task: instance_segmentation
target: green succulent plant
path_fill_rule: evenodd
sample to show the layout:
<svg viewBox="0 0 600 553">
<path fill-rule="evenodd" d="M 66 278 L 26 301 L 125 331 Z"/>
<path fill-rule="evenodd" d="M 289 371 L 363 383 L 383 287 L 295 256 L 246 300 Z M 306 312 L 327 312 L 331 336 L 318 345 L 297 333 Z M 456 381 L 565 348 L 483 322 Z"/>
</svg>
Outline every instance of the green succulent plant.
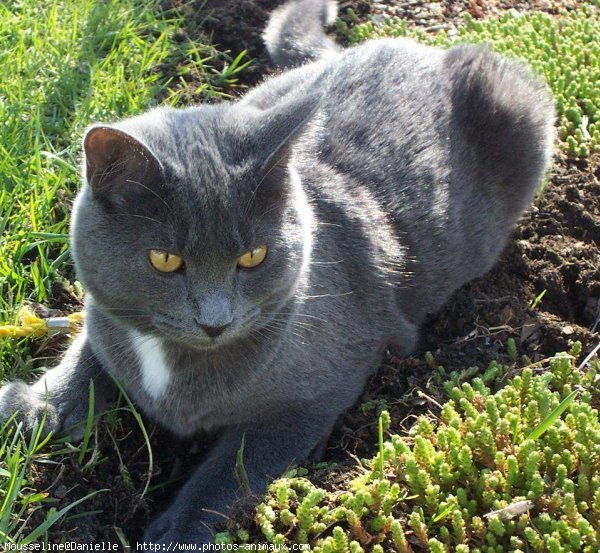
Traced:
<svg viewBox="0 0 600 553">
<path fill-rule="evenodd" d="M 557 126 L 562 148 L 572 157 L 586 158 L 592 152 L 600 152 L 600 40 L 600 23 L 599 2 L 584 3 L 582 8 L 554 16 L 544 13 L 526 13 L 508 12 L 500 18 L 478 21 L 467 15 L 464 24 L 458 28 L 455 35 L 450 36 L 443 31 L 433 36 L 418 29 L 410 29 L 405 21 L 398 18 L 391 18 L 379 26 L 370 22 L 349 27 L 340 22 L 341 29 L 352 43 L 358 43 L 370 38 L 387 37 L 410 37 L 424 43 L 447 47 L 461 42 L 488 43 L 498 52 L 526 61 L 547 82 L 555 98 L 557 114 Z"/>
<path fill-rule="evenodd" d="M 407 436 L 393 435 L 380 440 L 379 453 L 356 468 L 361 473 L 344 488 L 333 491 L 318 487 L 305 478 L 291 476 L 274 481 L 256 512 L 257 529 L 219 534 L 218 541 L 225 543 L 267 542 L 286 547 L 296 544 L 309 544 L 315 553 L 346 553 L 396 551 L 400 553 L 427 551 L 432 553 L 575 552 L 590 553 L 600 551 L 600 424 L 598 414 L 600 362 L 594 360 L 586 370 L 575 365 L 581 347 L 577 343 L 571 352 L 519 370 L 494 363 L 482 375 L 461 383 L 462 375 L 453 374 L 444 386 L 449 398 L 437 417 L 421 416 Z M 387 433 L 390 417 L 385 411 L 380 418 L 380 435 Z M 490 387 L 512 373 L 516 375 L 494 393 Z"/>
</svg>

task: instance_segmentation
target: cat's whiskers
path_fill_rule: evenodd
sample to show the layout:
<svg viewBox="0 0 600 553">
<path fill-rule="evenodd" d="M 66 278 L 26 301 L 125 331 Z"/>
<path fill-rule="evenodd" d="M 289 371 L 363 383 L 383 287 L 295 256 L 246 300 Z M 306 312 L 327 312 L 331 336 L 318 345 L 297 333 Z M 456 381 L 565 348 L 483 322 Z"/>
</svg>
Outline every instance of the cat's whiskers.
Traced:
<svg viewBox="0 0 600 553">
<path fill-rule="evenodd" d="M 100 182 L 108 178 L 117 173 L 130 162 L 130 158 L 124 157 L 120 160 L 111 164 L 103 170 L 100 174 Z"/>
<path fill-rule="evenodd" d="M 341 228 L 344 228 L 344 226 L 340 224 L 335 223 L 318 221 L 319 222 L 314 223 L 317 227 L 322 226 L 329 226 Z"/>
<path fill-rule="evenodd" d="M 323 298 L 332 298 L 346 296 L 350 295 L 354 293 L 353 291 L 348 291 L 348 292 L 337 294 L 325 294 L 315 295 L 299 296 L 295 296 L 296 299 L 301 300 L 309 300 Z"/>
<path fill-rule="evenodd" d="M 267 324 L 260 327 L 260 331 L 255 331 L 260 335 L 264 337 L 263 333 L 267 333 L 267 336 L 271 335 L 269 339 L 280 341 L 282 343 L 287 343 L 291 344 L 295 346 L 299 344 L 295 341 L 290 339 L 290 336 L 282 335 L 279 328 Z"/>
<path fill-rule="evenodd" d="M 299 321 L 293 321 L 292 323 L 293 325 L 298 327 L 303 328 L 311 332 L 315 332 L 321 329 L 320 328 L 320 327 L 316 325 Z"/>
<path fill-rule="evenodd" d="M 115 307 L 114 308 L 108 307 L 103 307 L 105 306 L 96 308 L 100 311 L 133 311 L 142 312 L 146 311 L 140 308 L 135 308 Z"/>
<path fill-rule="evenodd" d="M 169 225 L 165 223 L 151 217 L 141 215 L 137 214 L 121 213 L 116 213 L 115 216 L 124 216 L 137 218 L 151 221 L 162 226 L 167 226 Z"/>
<path fill-rule="evenodd" d="M 257 191 L 271 173 L 275 169 L 280 166 L 280 163 L 288 156 L 287 151 L 270 167 L 268 171 L 264 174 L 259 182 L 252 192 L 249 200 L 247 204 L 244 209 L 243 213 L 247 215 L 255 199 Z"/>
<path fill-rule="evenodd" d="M 285 201 L 283 199 L 282 201 L 271 204 L 269 208 L 257 215 L 255 219 L 257 224 L 261 223 L 267 215 L 271 213 L 276 210 L 280 209 L 285 205 Z"/>
<path fill-rule="evenodd" d="M 281 323 L 294 325 L 296 326 L 303 327 L 309 329 L 314 332 L 320 328 L 316 325 L 312 324 L 301 321 L 294 320 L 293 318 L 286 318 L 282 319 L 275 317 L 271 317 L 270 320 Z"/>
<path fill-rule="evenodd" d="M 310 261 L 309 264 L 312 265 L 325 265 L 323 266 L 330 265 L 337 265 L 345 262 L 344 258 L 340 260 L 334 261 Z"/>
<path fill-rule="evenodd" d="M 289 324 L 281 323 L 280 321 L 272 320 L 272 319 L 262 326 L 262 328 L 271 328 L 275 330 L 289 330 L 293 334 L 303 340 L 308 339 L 299 332 L 302 330 L 307 330 L 305 329 L 297 329 L 299 330 L 290 329 L 289 326 L 294 324 L 291 320 Z"/>
<path fill-rule="evenodd" d="M 165 199 L 156 192 L 149 187 L 138 181 L 133 180 L 131 179 L 127 179 L 126 182 L 134 184 L 136 184 L 150 192 L 152 194 L 166 206 L 167 210 L 171 213 L 173 213 L 173 209 L 172 208 L 165 200 Z"/>
<path fill-rule="evenodd" d="M 130 358 L 129 352 L 123 349 L 120 353 L 117 347 L 120 347 L 127 343 L 132 343 L 129 337 L 122 341 L 105 349 L 106 352 L 110 352 L 117 355 L 110 356 L 113 365 L 118 370 L 121 363 L 129 360 Z M 149 335 L 142 335 L 142 338 L 135 344 L 139 347 L 142 347 L 149 342 L 154 339 L 154 336 L 147 334 Z M 143 381 L 143 371 L 135 371 L 133 374 L 133 381 L 139 383 Z M 137 356 L 135 356 L 136 359 L 137 361 Z"/>
<path fill-rule="evenodd" d="M 270 326 L 279 330 L 285 330 L 291 328 L 295 326 L 293 321 L 280 321 L 273 319 L 264 322 L 263 327 Z M 301 326 L 297 331 L 304 330 Z"/>
<path fill-rule="evenodd" d="M 141 315 L 139 314 L 128 314 L 130 315 L 124 314 L 126 315 L 119 315 L 118 318 L 121 319 L 133 319 L 140 318 Z"/>
<path fill-rule="evenodd" d="M 282 343 L 286 343 L 294 346 L 300 348 L 305 347 L 307 338 L 304 336 L 294 331 L 290 332 L 299 340 L 295 340 L 288 334 L 282 335 L 281 333 L 277 334 L 279 330 L 278 328 L 267 325 L 262 327 L 265 331 L 269 331 L 273 333 L 275 339 L 276 339 Z"/>
<path fill-rule="evenodd" d="M 314 319 L 319 320 L 326 323 L 328 322 L 328 320 L 320 317 L 308 314 L 302 313 L 295 313 L 275 312 L 263 312 L 260 314 L 265 315 L 270 315 L 268 316 L 277 315 L 286 315 L 290 317 L 305 317 Z"/>
<path fill-rule="evenodd" d="M 250 332 L 249 336 L 254 338 L 258 336 L 264 339 L 262 340 L 267 340 L 271 339 L 268 335 L 263 332 L 263 328 L 259 329 L 254 329 Z M 260 340 L 256 339 L 255 344 L 257 348 L 261 348 L 261 344 Z"/>
<path fill-rule="evenodd" d="M 125 344 L 130 342 L 130 337 L 128 336 L 122 340 L 112 344 L 103 349 L 105 352 L 110 353 L 118 352 L 118 348 L 119 348 Z M 94 354 L 89 355 L 91 356 L 79 361 L 85 369 L 87 369 L 98 363 L 97 359 L 95 358 Z M 127 352 L 123 351 L 123 353 L 112 359 L 113 364 L 117 364 L 126 358 Z M 153 337 L 152 336 L 148 336 L 147 339 L 140 343 L 144 343 Z M 100 326 L 103 324 L 99 322 Z"/>
</svg>

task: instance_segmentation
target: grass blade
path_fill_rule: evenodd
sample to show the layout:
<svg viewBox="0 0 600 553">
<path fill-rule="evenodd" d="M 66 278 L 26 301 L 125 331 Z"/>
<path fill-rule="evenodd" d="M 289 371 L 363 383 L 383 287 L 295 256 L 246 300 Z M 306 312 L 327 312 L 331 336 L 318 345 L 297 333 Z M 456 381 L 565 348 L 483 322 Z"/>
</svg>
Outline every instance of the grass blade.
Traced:
<svg viewBox="0 0 600 553">
<path fill-rule="evenodd" d="M 571 392 L 540 424 L 537 428 L 532 431 L 527 438 L 529 440 L 535 440 L 542 436 L 547 431 L 569 406 L 581 391 L 577 389 Z"/>
<path fill-rule="evenodd" d="M 242 437 L 242 441 L 239 449 L 236 454 L 236 462 L 234 470 L 235 475 L 236 479 L 240 485 L 245 495 L 250 495 L 251 490 L 247 473 L 245 469 L 244 462 L 245 434 Z"/>
<path fill-rule="evenodd" d="M 20 542 L 24 545 L 29 544 L 41 536 L 52 526 L 69 511 L 78 505 L 92 498 L 100 493 L 110 491 L 107 489 L 102 489 L 93 492 L 74 502 L 59 511 L 50 511 L 45 521 L 41 524 Z"/>
<path fill-rule="evenodd" d="M 94 422 L 95 402 L 95 389 L 93 380 L 90 380 L 88 415 L 86 421 L 85 433 L 83 438 L 79 455 L 78 460 L 80 467 L 82 464 L 88 449 L 88 445 L 91 437 Z"/>
</svg>

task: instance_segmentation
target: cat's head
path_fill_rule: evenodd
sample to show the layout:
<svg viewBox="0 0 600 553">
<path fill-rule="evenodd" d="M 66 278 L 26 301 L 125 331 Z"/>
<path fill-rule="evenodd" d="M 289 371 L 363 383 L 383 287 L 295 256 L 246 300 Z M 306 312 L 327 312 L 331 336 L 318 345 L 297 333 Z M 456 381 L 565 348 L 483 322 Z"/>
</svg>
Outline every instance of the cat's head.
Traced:
<svg viewBox="0 0 600 553">
<path fill-rule="evenodd" d="M 310 209 L 296 174 L 289 168 L 292 146 L 313 114 L 318 99 L 309 96 L 262 111 L 239 103 L 183 109 L 161 109 L 109 126 L 92 126 L 84 137 L 84 185 L 75 205 L 72 228 L 73 255 L 80 280 L 101 310 L 138 331 L 159 334 L 197 348 L 214 348 L 259 331 L 265 325 L 277 326 L 271 315 L 292 296 L 309 260 L 311 222 Z"/>
</svg>

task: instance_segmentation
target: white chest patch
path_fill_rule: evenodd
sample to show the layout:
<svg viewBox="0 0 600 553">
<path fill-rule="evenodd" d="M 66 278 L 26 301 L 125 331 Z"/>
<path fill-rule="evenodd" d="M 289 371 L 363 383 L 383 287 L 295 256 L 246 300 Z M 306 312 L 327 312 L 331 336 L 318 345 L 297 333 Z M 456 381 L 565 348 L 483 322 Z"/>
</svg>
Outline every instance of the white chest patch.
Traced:
<svg viewBox="0 0 600 553">
<path fill-rule="evenodd" d="M 160 398 L 165 392 L 169 384 L 171 377 L 171 370 L 166 360 L 164 348 L 162 346 L 159 339 L 145 335 L 143 335 L 136 331 L 131 332 L 133 347 L 138 357 L 140 363 L 143 386 L 147 393 L 155 399 Z"/>
</svg>

